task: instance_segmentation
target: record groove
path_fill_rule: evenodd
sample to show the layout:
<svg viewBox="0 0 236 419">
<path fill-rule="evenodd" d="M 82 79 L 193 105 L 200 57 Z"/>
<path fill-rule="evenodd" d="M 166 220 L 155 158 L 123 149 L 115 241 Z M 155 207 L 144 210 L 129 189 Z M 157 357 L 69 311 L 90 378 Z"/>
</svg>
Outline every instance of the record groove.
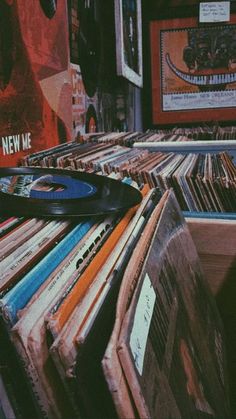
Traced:
<svg viewBox="0 0 236 419">
<path fill-rule="evenodd" d="M 0 168 L 0 214 L 3 215 L 31 216 L 35 217 L 44 216 L 89 216 L 105 214 L 122 210 L 127 209 L 141 202 L 142 197 L 140 192 L 131 186 L 116 180 L 103 176 L 82 172 L 72 171 L 60 169 L 50 169 L 27 167 L 19 167 L 15 168 Z"/>
</svg>

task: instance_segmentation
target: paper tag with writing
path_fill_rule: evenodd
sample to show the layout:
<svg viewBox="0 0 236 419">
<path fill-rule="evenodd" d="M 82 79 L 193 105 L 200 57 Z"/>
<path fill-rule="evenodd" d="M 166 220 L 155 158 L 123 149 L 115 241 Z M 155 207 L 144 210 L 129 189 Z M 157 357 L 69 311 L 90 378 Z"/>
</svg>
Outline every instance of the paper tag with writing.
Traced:
<svg viewBox="0 0 236 419">
<path fill-rule="evenodd" d="M 204 2 L 200 3 L 199 8 L 199 22 L 201 23 L 216 22 L 228 22 L 230 19 L 230 2 L 228 1 L 223 1 L 221 2 Z"/>
<path fill-rule="evenodd" d="M 133 326 L 131 333 L 130 340 L 130 347 L 135 363 L 135 365 L 140 375 L 142 375 L 144 358 L 147 340 L 153 312 L 156 296 L 155 292 L 152 285 L 148 274 L 146 274 L 142 287 L 138 302 L 136 309 Z"/>
</svg>

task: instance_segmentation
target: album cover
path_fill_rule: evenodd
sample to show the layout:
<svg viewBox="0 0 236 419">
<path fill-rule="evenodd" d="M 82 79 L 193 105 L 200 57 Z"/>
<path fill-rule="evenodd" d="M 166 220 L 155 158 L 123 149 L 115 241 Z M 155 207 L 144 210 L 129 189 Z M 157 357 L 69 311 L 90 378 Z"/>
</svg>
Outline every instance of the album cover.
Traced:
<svg viewBox="0 0 236 419">
<path fill-rule="evenodd" d="M 0 262 L 0 266 L 2 270 L 0 285 L 1 296 L 9 292 L 11 288 L 25 276 L 26 276 L 30 269 L 34 268 L 36 264 L 54 248 L 56 239 L 59 242 L 70 229 L 70 223 L 66 221 L 54 222 L 56 221 L 49 221 L 42 224 L 39 221 L 40 230 L 35 232 L 33 227 L 31 232 L 30 230 L 26 237 L 23 233 L 20 240 L 15 240 L 18 245 L 14 248 L 14 236 L 12 238 L 11 245 L 8 250 L 9 254 L 3 252 L 3 257 Z M 11 241 L 11 233 L 9 238 Z M 3 244 L 5 241 L 3 238 Z"/>
<path fill-rule="evenodd" d="M 15 166 L 19 163 L 21 157 L 33 152 L 54 146 L 71 139 L 72 120 L 71 116 L 72 112 L 69 63 L 67 5 L 65 0 L 58 2 L 50 2 L 29 0 L 25 9 L 25 2 L 21 0 L 10 1 L 2 0 L 1 5 L 1 26 L 3 30 L 3 38 L 0 49 L 2 68 L 0 79 L 0 112 L 1 116 L 0 129 L 0 167 Z"/>
<path fill-rule="evenodd" d="M 61 262 L 47 277 L 45 281 L 33 295 L 26 306 L 18 312 L 18 320 L 10 331 L 10 336 L 13 344 L 17 351 L 25 372 L 31 385 L 35 402 L 45 416 L 52 417 L 56 416 L 63 417 L 67 414 L 74 418 L 75 413 L 74 408 L 67 397 L 56 369 L 53 364 L 49 353 L 49 349 L 52 339 L 47 331 L 46 319 L 49 311 L 55 306 L 59 297 L 64 294 L 71 285 L 75 274 L 78 278 L 82 270 L 82 263 L 78 263 L 82 257 L 88 263 L 91 258 L 92 252 L 89 252 L 90 238 L 100 226 L 98 225 L 92 227 L 72 249 L 68 255 L 65 254 Z M 106 219 L 106 225 L 110 222 Z"/>
<path fill-rule="evenodd" d="M 73 381 L 77 397 L 83 402 L 86 417 L 91 417 L 95 416 L 99 418 L 110 417 L 116 417 L 110 393 L 104 379 L 101 366 L 101 362 L 114 324 L 115 316 L 115 309 L 120 287 L 126 267 L 138 243 L 146 225 L 156 207 L 160 198 L 158 193 L 153 192 L 149 198 L 149 200 L 126 245 L 123 249 L 119 258 L 110 272 L 106 280 L 106 283 L 91 311 L 89 316 L 80 329 L 76 337 L 77 351 L 77 357 L 75 367 L 73 368 L 75 377 Z M 105 265 L 99 275 L 101 281 L 103 277 L 103 272 L 109 272 Z M 92 398 L 93 404 L 89 403 Z"/>
<path fill-rule="evenodd" d="M 60 375 L 65 385 L 65 389 L 76 402 L 77 398 L 82 399 L 81 391 L 84 392 L 80 385 L 82 377 L 81 366 L 81 361 L 78 365 L 79 372 L 78 381 L 73 372 L 77 357 L 78 351 L 81 353 L 81 347 L 84 354 L 86 353 L 87 343 L 87 338 L 90 334 L 90 330 L 93 329 L 100 311 L 104 312 L 104 306 L 110 306 L 108 294 L 115 288 L 117 293 L 118 287 L 117 282 L 120 283 L 124 269 L 135 244 L 138 240 L 143 229 L 153 210 L 159 195 L 150 191 L 145 198 L 114 249 L 111 253 L 106 262 L 95 277 L 92 284 L 88 288 L 86 293 L 79 303 L 78 303 L 69 319 L 65 324 L 50 349 L 51 354 Z M 104 339 L 103 332 L 96 344 L 96 354 Z M 87 365 L 87 371 L 91 368 L 84 357 L 82 361 L 82 365 Z M 94 398 L 93 399 L 94 411 L 98 412 Z M 94 394 L 92 389 L 93 383 L 91 383 L 91 394 Z M 99 331 L 101 326 L 96 325 Z M 112 317 L 109 315 L 109 323 Z"/>
<path fill-rule="evenodd" d="M 171 191 L 164 207 L 135 288 L 121 326 L 116 346 L 117 355 L 139 416 L 145 418 L 156 417 L 167 418 L 171 417 L 178 418 L 184 417 L 199 418 L 230 418 L 226 357 L 222 323 L 214 300 L 209 291 L 203 276 L 199 259 L 193 242 L 174 195 Z M 127 413 L 122 417 L 129 417 Z"/>
<path fill-rule="evenodd" d="M 160 214 L 167 197 L 167 192 L 162 198 L 150 217 L 149 221 L 140 238 L 134 250 L 132 257 L 127 265 L 126 269 L 119 292 L 119 296 L 116 305 L 116 310 L 113 329 L 109 342 L 105 347 L 101 362 L 104 376 L 115 406 L 118 417 L 124 418 L 126 417 L 131 418 L 136 417 L 136 409 L 118 358 L 116 348 L 117 339 L 119 335 L 121 324 L 134 289 L 136 285 L 144 260 L 149 248 L 156 226 L 159 222 Z"/>
<path fill-rule="evenodd" d="M 80 223 L 75 227 L 56 245 L 54 240 L 54 248 L 42 259 L 8 292 L 4 296 L 1 300 L 1 311 L 3 314 L 4 318 L 9 325 L 14 325 L 17 320 L 17 314 L 28 302 L 34 294 L 44 282 L 46 279 L 54 270 L 73 248 L 89 230 L 95 222 L 95 220 L 91 220 L 87 222 Z"/>
<path fill-rule="evenodd" d="M 114 249 L 119 240 L 135 214 L 136 210 L 136 206 L 128 210 L 123 216 L 116 227 L 114 229 L 108 239 L 97 253 L 95 257 L 91 262 L 86 270 L 84 271 L 79 280 L 70 291 L 66 297 L 62 302 L 58 308 L 58 310 L 53 313 L 48 321 L 48 328 L 50 329 L 52 336 L 56 337 L 61 330 L 64 325 L 68 320 L 76 306 L 80 301 L 87 291 L 88 288 L 92 283 L 96 275 L 107 260 L 110 254 Z"/>
</svg>

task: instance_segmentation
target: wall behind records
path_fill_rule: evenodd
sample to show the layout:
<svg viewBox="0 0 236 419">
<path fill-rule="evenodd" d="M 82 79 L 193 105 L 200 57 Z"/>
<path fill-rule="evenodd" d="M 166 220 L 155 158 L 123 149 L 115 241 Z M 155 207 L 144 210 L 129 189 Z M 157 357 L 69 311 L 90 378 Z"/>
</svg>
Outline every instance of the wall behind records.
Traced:
<svg viewBox="0 0 236 419">
<path fill-rule="evenodd" d="M 73 136 L 76 137 L 80 133 L 98 131 L 111 131 L 134 130 L 142 126 L 140 89 L 136 87 L 129 82 L 125 78 L 117 76 L 116 63 L 115 9 L 114 8 L 114 2 L 109 0 L 92 0 L 88 2 L 81 0 L 67 0 L 68 7 L 70 52 L 72 83 L 73 90 L 72 97 L 72 112 Z"/>
</svg>

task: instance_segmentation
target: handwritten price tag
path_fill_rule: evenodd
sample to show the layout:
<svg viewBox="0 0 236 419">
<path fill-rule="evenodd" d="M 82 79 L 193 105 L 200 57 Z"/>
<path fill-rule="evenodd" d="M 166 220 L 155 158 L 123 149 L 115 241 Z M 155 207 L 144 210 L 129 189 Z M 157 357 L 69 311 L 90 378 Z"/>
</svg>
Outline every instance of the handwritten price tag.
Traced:
<svg viewBox="0 0 236 419">
<path fill-rule="evenodd" d="M 131 332 L 130 339 L 130 348 L 134 359 L 135 365 L 140 375 L 142 375 L 145 352 L 149 330 L 153 313 L 154 306 L 156 298 L 156 295 L 152 285 L 148 274 L 146 274 L 142 287 L 138 302 L 134 319 L 133 327 Z"/>
<path fill-rule="evenodd" d="M 214 22 L 228 22 L 230 19 L 230 2 L 228 1 L 223 1 L 221 2 L 204 2 L 200 3 L 199 8 L 199 20 L 201 23 Z"/>
</svg>

